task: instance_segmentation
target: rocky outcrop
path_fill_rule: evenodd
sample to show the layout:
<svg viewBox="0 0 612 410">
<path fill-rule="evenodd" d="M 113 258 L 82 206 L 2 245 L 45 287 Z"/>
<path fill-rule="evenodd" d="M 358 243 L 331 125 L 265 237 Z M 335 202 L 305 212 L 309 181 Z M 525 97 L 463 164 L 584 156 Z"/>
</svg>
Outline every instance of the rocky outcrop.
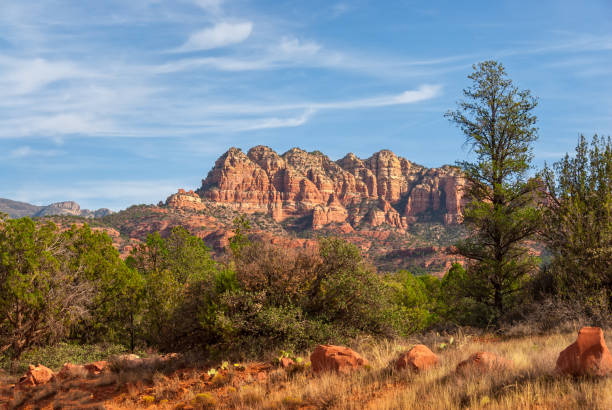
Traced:
<svg viewBox="0 0 612 410">
<path fill-rule="evenodd" d="M 384 224 L 404 230 L 410 222 L 436 220 L 448 224 L 458 223 L 461 219 L 463 180 L 458 169 L 448 166 L 432 169 L 415 164 L 387 150 L 383 150 L 364 160 L 350 153 L 336 162 L 318 151 L 310 152 L 294 148 L 281 155 L 264 146 L 256 146 L 245 153 L 233 147 L 218 159 L 197 193 L 200 197 L 213 202 L 227 204 L 244 213 L 266 212 L 279 222 L 292 217 L 312 216 L 312 229 L 319 229 L 331 223 L 343 223 L 347 221 L 353 228 L 363 224 L 376 227 Z M 187 202 L 186 193 L 178 193 L 167 199 L 168 206 L 189 208 L 195 202 Z"/>
<path fill-rule="evenodd" d="M 81 212 L 80 205 L 73 201 L 66 201 L 60 202 L 53 203 L 47 206 L 38 212 L 35 216 L 40 217 L 44 216 L 63 215 L 71 215 L 80 216 Z"/>
<path fill-rule="evenodd" d="M 598 327 L 583 327 L 579 332 L 577 340 L 560 353 L 556 363 L 556 371 L 562 374 L 576 376 L 603 376 L 612 373 L 612 356 L 606 345 L 602 329 Z"/>
<path fill-rule="evenodd" d="M 319 229 L 322 227 L 331 223 L 343 223 L 348 218 L 348 213 L 345 207 L 332 195 L 326 206 L 320 205 L 316 205 L 313 211 L 313 218 L 312 225 L 313 229 Z"/>
<path fill-rule="evenodd" d="M 416 345 L 408 351 L 402 354 L 395 363 L 395 368 L 399 370 L 405 369 L 409 369 L 415 372 L 420 372 L 426 370 L 431 367 L 436 366 L 439 362 L 438 356 L 431 351 L 427 346 L 419 344 L 421 345 Z"/>
<path fill-rule="evenodd" d="M 324 371 L 333 371 L 343 373 L 348 373 L 364 366 L 368 365 L 368 361 L 356 352 L 349 348 L 343 346 L 325 345 L 318 345 L 310 356 L 311 368 L 314 373 L 318 373 Z"/>
<path fill-rule="evenodd" d="M 183 189 L 179 189 L 178 192 L 170 196 L 166 200 L 166 206 L 177 209 L 186 209 L 198 211 L 202 210 L 205 208 L 199 195 L 198 195 L 192 190 L 187 192 Z"/>
</svg>

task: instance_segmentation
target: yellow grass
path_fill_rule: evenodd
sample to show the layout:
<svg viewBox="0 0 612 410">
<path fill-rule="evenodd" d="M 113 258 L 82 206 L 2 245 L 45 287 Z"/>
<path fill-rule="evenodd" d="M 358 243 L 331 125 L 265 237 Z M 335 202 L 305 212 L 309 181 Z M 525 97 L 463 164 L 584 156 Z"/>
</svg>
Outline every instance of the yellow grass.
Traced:
<svg viewBox="0 0 612 410">
<path fill-rule="evenodd" d="M 389 409 L 561 409 L 577 408 L 584 409 L 612 409 L 612 378 L 596 379 L 574 379 L 556 375 L 554 369 L 559 352 L 575 340 L 577 333 L 527 337 L 486 343 L 475 341 L 468 337 L 459 337 L 451 347 L 439 352 L 441 365 L 434 369 L 420 374 L 394 371 L 390 365 L 400 352 L 405 351 L 418 341 L 400 341 L 364 342 L 354 347 L 370 361 L 370 368 L 348 376 L 333 374 L 315 376 L 305 373 L 292 376 L 282 376 L 270 377 L 267 384 L 254 394 L 252 386 L 245 386 L 238 389 L 232 400 L 222 406 L 244 409 L 259 408 L 265 409 L 286 408 Z M 483 375 L 475 374 L 465 378 L 455 376 L 453 372 L 457 364 L 474 352 L 482 350 L 493 352 L 512 360 L 515 365 L 514 369 Z M 608 331 L 605 338 L 612 341 L 612 332 Z"/>
<path fill-rule="evenodd" d="M 409 340 L 383 340 L 363 339 L 350 346 L 369 360 L 369 367 L 348 375 L 329 373 L 313 376 L 308 365 L 301 365 L 290 371 L 274 368 L 265 371 L 265 379 L 258 369 L 253 372 L 231 369 L 215 383 L 207 379 L 207 368 L 188 367 L 177 371 L 160 372 L 152 368 L 134 369 L 102 377 L 98 380 L 89 380 L 96 386 L 121 387 L 119 395 L 108 396 L 103 402 L 106 409 L 156 408 L 161 409 L 193 408 L 254 409 L 605 409 L 612 410 L 612 376 L 604 378 L 571 378 L 555 374 L 555 362 L 560 352 L 576 339 L 577 332 L 570 333 L 500 339 L 493 337 L 473 337 L 459 333 L 452 338 L 433 335 Z M 488 374 L 474 373 L 464 377 L 455 375 L 454 371 L 458 363 L 477 351 L 490 351 L 513 361 L 515 366 L 510 370 L 497 370 Z M 418 343 L 426 344 L 440 356 L 440 365 L 423 373 L 394 370 L 393 364 L 398 355 Z M 54 383 L 26 393 L 16 392 L 10 403 L 17 406 L 27 400 L 35 402 L 53 397 L 57 390 Z M 89 393 L 76 386 L 61 395 L 73 403 L 89 402 Z M 260 369 L 262 364 L 248 363 L 247 368 Z M 612 341 L 612 331 L 608 330 L 605 338 Z M 304 364 L 310 360 L 306 354 L 302 356 Z"/>
</svg>

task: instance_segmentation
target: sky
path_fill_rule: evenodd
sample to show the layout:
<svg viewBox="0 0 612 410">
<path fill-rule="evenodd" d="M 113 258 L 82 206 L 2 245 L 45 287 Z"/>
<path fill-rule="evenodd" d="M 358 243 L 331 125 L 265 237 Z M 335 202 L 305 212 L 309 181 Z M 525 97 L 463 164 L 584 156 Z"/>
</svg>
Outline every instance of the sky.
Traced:
<svg viewBox="0 0 612 410">
<path fill-rule="evenodd" d="M 293 147 L 322 151 L 336 161 L 350 151 L 363 159 L 384 148 L 415 162 L 432 168 L 471 157 L 460 130 L 442 116 L 460 100 L 473 64 L 492 58 L 503 63 L 514 84 L 537 95 L 539 138 L 534 147 L 534 168 L 557 160 L 576 146 L 579 135 L 612 135 L 612 4 L 611 0 L 497 1 L 391 1 L 277 0 L 273 1 L 221 0 L 0 0 L 0 197 L 42 205 L 71 199 L 90 209 L 105 207 L 117 210 L 139 203 L 156 203 L 180 188 L 197 189 L 219 156 L 232 146 L 246 150 L 261 143 L 281 153 Z"/>
</svg>

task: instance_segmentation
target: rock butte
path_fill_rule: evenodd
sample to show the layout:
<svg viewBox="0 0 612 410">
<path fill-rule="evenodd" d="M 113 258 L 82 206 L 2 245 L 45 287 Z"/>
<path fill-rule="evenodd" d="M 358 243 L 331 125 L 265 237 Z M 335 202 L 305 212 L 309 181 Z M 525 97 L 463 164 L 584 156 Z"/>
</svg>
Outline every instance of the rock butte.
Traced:
<svg viewBox="0 0 612 410">
<path fill-rule="evenodd" d="M 385 224 L 404 230 L 410 222 L 437 220 L 446 224 L 455 224 L 461 221 L 463 179 L 459 170 L 451 166 L 429 169 L 411 162 L 387 150 L 382 150 L 364 160 L 350 154 L 335 162 L 320 152 L 309 152 L 294 148 L 281 155 L 266 146 L 255 146 L 245 154 L 239 148 L 232 148 L 219 158 L 197 192 L 181 190 L 167 199 L 166 205 L 176 209 L 203 210 L 202 199 L 216 203 L 225 204 L 245 213 L 265 212 L 279 222 L 289 218 L 312 217 L 312 229 L 319 229 L 331 223 L 346 224 L 353 228 L 363 224 L 374 226 Z"/>
</svg>

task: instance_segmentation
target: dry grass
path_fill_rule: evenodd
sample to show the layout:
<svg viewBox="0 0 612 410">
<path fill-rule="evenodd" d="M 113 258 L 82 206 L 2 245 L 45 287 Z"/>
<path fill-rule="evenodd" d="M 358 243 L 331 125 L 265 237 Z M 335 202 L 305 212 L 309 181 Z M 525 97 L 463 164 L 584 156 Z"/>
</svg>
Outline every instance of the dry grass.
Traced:
<svg viewBox="0 0 612 410">
<path fill-rule="evenodd" d="M 575 379 L 559 376 L 554 373 L 555 363 L 560 351 L 575 340 L 576 333 L 503 340 L 492 338 L 481 341 L 465 336 L 456 339 L 451 347 L 439 352 L 442 364 L 436 368 L 421 374 L 394 371 L 390 365 L 400 352 L 407 350 L 413 343 L 398 341 L 371 342 L 365 341 L 354 347 L 370 360 L 370 368 L 347 376 L 332 374 L 313 376 L 305 373 L 283 378 L 269 378 L 269 382 L 260 388 L 247 387 L 240 389 L 227 406 L 242 409 L 260 408 L 265 409 L 279 408 L 390 409 L 458 409 L 462 408 L 479 409 L 566 409 L 570 408 L 591 409 L 612 409 L 612 378 L 598 379 Z M 490 351 L 512 360 L 515 365 L 514 369 L 485 375 L 475 374 L 464 378 L 453 375 L 456 365 L 471 354 L 481 350 Z M 607 339 L 612 341 L 612 332 L 606 332 Z"/>
<path fill-rule="evenodd" d="M 576 339 L 577 332 L 502 339 L 494 335 L 474 337 L 459 332 L 452 337 L 432 334 L 411 340 L 383 340 L 363 339 L 350 346 L 369 360 L 367 368 L 349 375 L 330 373 L 314 376 L 306 364 L 287 371 L 264 363 L 250 363 L 225 369 L 217 368 L 217 379 L 208 377 L 208 368 L 190 366 L 177 369 L 171 364 L 121 368 L 93 379 L 68 380 L 60 386 L 53 384 L 37 387 L 25 392 L 15 391 L 7 403 L 11 409 L 27 402 L 35 404 L 51 403 L 58 408 L 85 408 L 128 409 L 141 408 L 176 409 L 180 408 L 267 409 L 544 409 L 612 409 L 612 376 L 600 379 L 588 378 L 575 379 L 554 374 L 555 363 L 559 353 Z M 476 351 L 490 351 L 513 361 L 515 366 L 510 370 L 500 370 L 487 374 L 456 375 L 454 371 L 457 364 Z M 440 356 L 440 366 L 418 374 L 407 371 L 396 371 L 392 365 L 399 354 L 418 343 L 426 344 Z M 612 341 L 612 331 L 608 331 L 605 338 Z M 4 395 L 0 393 L 0 409 Z M 303 355 L 304 363 L 308 361 L 307 355 Z"/>
</svg>

